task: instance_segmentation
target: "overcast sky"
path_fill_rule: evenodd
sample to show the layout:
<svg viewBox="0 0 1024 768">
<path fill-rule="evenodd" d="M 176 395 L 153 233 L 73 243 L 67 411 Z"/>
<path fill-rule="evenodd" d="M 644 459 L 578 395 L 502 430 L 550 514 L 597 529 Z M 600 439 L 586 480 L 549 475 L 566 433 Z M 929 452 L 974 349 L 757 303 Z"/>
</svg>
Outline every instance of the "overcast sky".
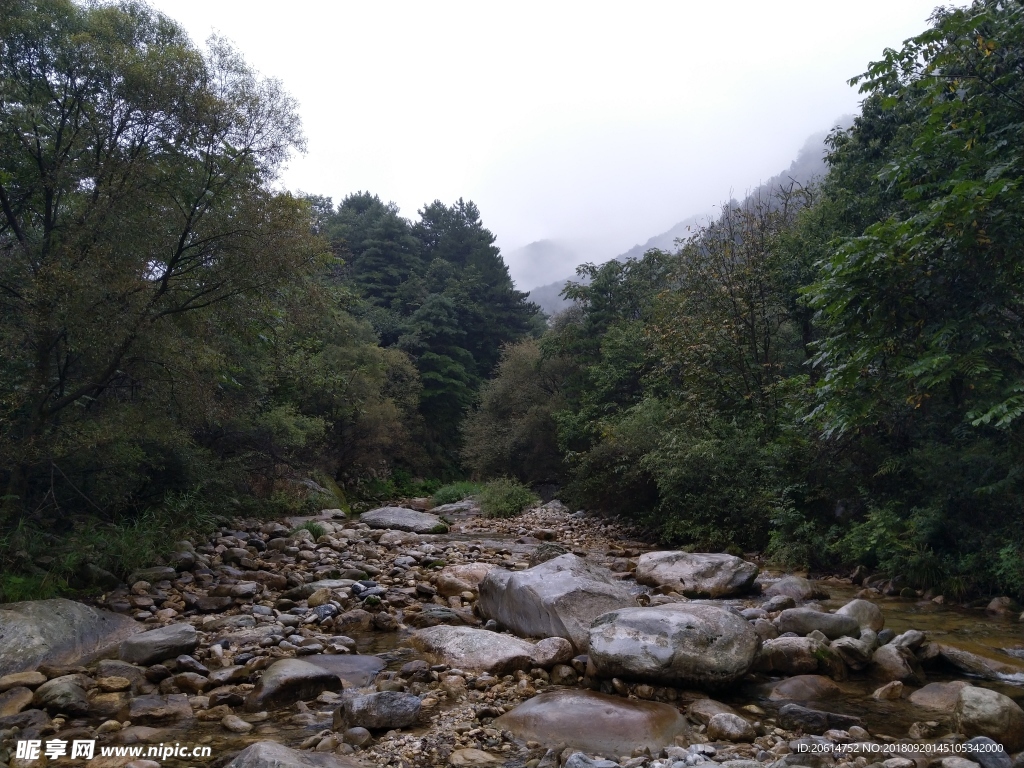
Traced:
<svg viewBox="0 0 1024 768">
<path fill-rule="evenodd" d="M 924 30 L 936 0 L 861 0 L 855 3 L 792 0 L 709 2 L 473 2 L 346 2 L 339 0 L 151 0 L 151 4 L 179 21 L 198 42 L 214 31 L 230 39 L 260 73 L 280 79 L 300 103 L 309 152 L 292 160 L 282 179 L 287 188 L 332 196 L 336 202 L 351 191 L 368 190 L 397 203 L 409 218 L 428 200 L 474 199 L 504 252 L 549 237 L 585 247 L 587 259 L 604 260 L 629 248 L 787 168 L 808 135 L 830 127 L 838 116 L 856 110 L 860 95 L 845 83 L 883 51 Z"/>
</svg>

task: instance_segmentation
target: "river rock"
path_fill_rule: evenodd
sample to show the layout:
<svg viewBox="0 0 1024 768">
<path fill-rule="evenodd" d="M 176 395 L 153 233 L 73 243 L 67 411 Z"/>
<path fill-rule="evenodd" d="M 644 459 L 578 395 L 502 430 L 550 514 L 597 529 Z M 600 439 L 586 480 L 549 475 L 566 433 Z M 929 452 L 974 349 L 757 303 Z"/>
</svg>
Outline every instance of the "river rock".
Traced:
<svg viewBox="0 0 1024 768">
<path fill-rule="evenodd" d="M 723 554 L 691 553 L 679 551 L 662 551 L 641 554 L 637 564 L 636 579 L 639 584 L 670 589 L 689 597 L 720 598 L 743 594 L 749 592 L 759 572 L 758 566 L 731 555 Z"/>
<path fill-rule="evenodd" d="M 1024 748 L 1024 710 L 1008 697 L 995 691 L 973 686 L 968 686 L 961 689 L 953 713 L 953 721 L 956 731 L 969 737 L 986 736 L 1002 744 L 1007 751 L 1015 752 Z"/>
<path fill-rule="evenodd" d="M 630 754 L 636 749 L 648 749 L 655 754 L 687 730 L 686 720 L 675 707 L 661 703 L 628 699 L 584 690 L 565 689 L 542 693 L 526 701 L 494 721 L 492 728 L 511 731 L 518 739 L 546 744 L 561 744 L 591 754 L 617 755 Z"/>
<path fill-rule="evenodd" d="M 898 680 L 902 682 L 923 685 L 925 681 L 924 673 L 918 661 L 912 652 L 907 648 L 890 643 L 877 649 L 872 656 L 871 672 L 872 676 L 888 681 Z"/>
<path fill-rule="evenodd" d="M 804 607 L 798 607 L 782 611 L 777 620 L 778 627 L 781 633 L 793 632 L 799 635 L 805 636 L 816 630 L 822 633 L 831 641 L 843 636 L 857 637 L 860 633 L 860 625 L 857 619 L 851 616 L 827 613 Z"/>
<path fill-rule="evenodd" d="M 892 681 L 875 690 L 872 694 L 872 698 L 876 700 L 885 701 L 900 700 L 903 696 L 905 689 L 904 683 L 898 681 Z"/>
<path fill-rule="evenodd" d="M 270 708 L 275 708 L 314 698 L 324 691 L 342 691 L 342 681 L 336 674 L 317 665 L 303 660 L 286 658 L 275 662 L 265 670 L 259 682 L 246 698 L 244 704 L 246 711 L 254 712 Z"/>
<path fill-rule="evenodd" d="M 862 670 L 870 664 L 873 654 L 878 645 L 876 632 L 866 627 L 860 629 L 860 638 L 846 636 L 835 639 L 829 646 L 853 669 Z"/>
<path fill-rule="evenodd" d="M 14 715 L 22 711 L 32 703 L 34 695 L 32 691 L 26 687 L 12 687 L 0 694 L 0 718 Z"/>
<path fill-rule="evenodd" d="M 707 725 L 707 736 L 713 740 L 723 740 L 733 742 L 752 742 L 757 735 L 752 725 L 739 715 L 727 713 L 720 713 L 711 717 Z"/>
<path fill-rule="evenodd" d="M 273 741 L 261 741 L 244 748 L 225 768 L 359 768 L 359 764 L 333 754 L 316 752 L 293 750 Z"/>
<path fill-rule="evenodd" d="M 791 575 L 783 578 L 767 587 L 763 592 L 767 597 L 786 596 L 798 601 L 804 601 L 814 599 L 828 599 L 829 595 L 823 587 L 802 577 Z"/>
<path fill-rule="evenodd" d="M 314 654 L 302 657 L 303 662 L 311 664 L 336 675 L 343 682 L 343 688 L 357 688 L 369 685 L 380 671 L 386 666 L 384 661 L 373 655 L 339 654 Z"/>
<path fill-rule="evenodd" d="M 607 613 L 598 618 L 591 627 L 589 641 L 590 659 L 599 677 L 615 677 L 674 685 L 726 685 L 735 682 L 749 670 L 755 658 L 760 642 L 747 621 L 727 610 L 717 606 L 700 604 L 668 604 L 654 607 L 629 608 Z"/>
<path fill-rule="evenodd" d="M 34 689 L 48 680 L 45 675 L 36 670 L 14 673 L 0 677 L 0 693 L 16 687 L 22 687 Z"/>
<path fill-rule="evenodd" d="M 120 660 L 141 665 L 148 665 L 184 654 L 189 654 L 198 646 L 199 640 L 196 630 L 191 624 L 178 623 L 140 633 L 121 642 L 119 649 Z"/>
<path fill-rule="evenodd" d="M 877 633 L 884 628 L 885 622 L 883 611 L 875 604 L 865 599 L 854 599 L 841 607 L 836 611 L 836 615 L 849 616 L 855 619 L 862 630 L 869 629 Z"/>
<path fill-rule="evenodd" d="M 857 717 L 807 708 L 796 704 L 786 704 L 779 709 L 779 724 L 784 728 L 792 730 L 801 729 L 808 733 L 821 734 L 830 729 L 846 730 L 853 726 L 862 726 L 862 721 Z"/>
<path fill-rule="evenodd" d="M 911 703 L 918 706 L 939 711 L 948 712 L 952 711 L 956 705 L 961 690 L 971 684 L 966 681 L 951 681 L 930 683 L 910 694 L 908 698 Z"/>
<path fill-rule="evenodd" d="M 806 701 L 836 697 L 842 693 L 841 689 L 829 678 L 821 675 L 798 675 L 783 680 L 773 686 L 769 698 L 775 700 L 789 700 Z"/>
<path fill-rule="evenodd" d="M 457 596 L 464 592 L 477 593 L 480 583 L 495 566 L 487 563 L 468 563 L 464 564 L 447 566 L 441 570 L 436 579 L 435 584 L 439 594 L 445 597 Z"/>
<path fill-rule="evenodd" d="M 978 736 L 968 740 L 965 745 L 968 749 L 967 754 L 983 768 L 1012 768 L 1015 762 L 1022 763 L 1022 757 L 1018 755 L 1016 761 L 992 739 L 982 736 Z"/>
<path fill-rule="evenodd" d="M 693 701 L 687 709 L 687 717 L 691 720 L 706 726 L 712 717 L 721 713 L 725 713 L 738 715 L 737 711 L 725 704 L 712 699 L 703 698 Z"/>
<path fill-rule="evenodd" d="M 941 660 L 965 673 L 990 680 L 999 680 L 1004 676 L 1011 676 L 1024 674 L 1024 666 L 1009 663 L 990 658 L 953 646 L 933 642 L 925 645 L 919 653 L 919 658 L 924 662 Z"/>
<path fill-rule="evenodd" d="M 588 647 L 590 626 L 597 617 L 610 611 L 636 604 L 626 585 L 613 579 L 609 571 L 592 565 L 576 555 L 565 554 L 529 569 L 517 572 L 494 568 L 480 583 L 478 609 L 485 618 L 492 619 L 522 637 L 562 637 L 570 641 L 578 651 L 585 651 Z"/>
<path fill-rule="evenodd" d="M 473 748 L 465 748 L 454 750 L 449 758 L 449 764 L 454 768 L 487 768 L 493 766 L 503 765 L 506 762 L 504 758 L 495 756 L 481 750 Z"/>
<path fill-rule="evenodd" d="M 159 695 L 155 694 L 139 696 L 131 699 L 126 707 L 118 716 L 119 720 L 129 720 L 136 725 L 150 725 L 187 720 L 192 718 L 192 710 L 186 695 L 182 694 Z"/>
<path fill-rule="evenodd" d="M 397 530 L 420 534 L 437 533 L 444 533 L 448 531 L 448 527 L 438 516 L 400 507 L 383 507 L 363 513 L 359 518 L 360 522 L 367 524 L 371 528 Z"/>
<path fill-rule="evenodd" d="M 46 710 L 52 714 L 56 714 L 60 712 L 72 715 L 85 715 L 89 710 L 89 704 L 83 684 L 83 675 L 67 675 L 51 679 L 37 688 L 32 701 L 34 707 Z"/>
<path fill-rule="evenodd" d="M 437 664 L 443 663 L 455 668 L 487 672 L 500 676 L 519 670 L 525 670 L 538 666 L 534 644 L 512 636 L 476 628 L 439 625 L 416 631 L 410 639 L 410 643 Z M 568 653 L 571 659 L 571 646 Z"/>
<path fill-rule="evenodd" d="M 763 643 L 755 661 L 754 668 L 759 671 L 793 675 L 823 673 L 835 680 L 845 680 L 847 676 L 847 669 L 841 657 L 827 645 L 813 638 L 807 637 L 780 637 Z"/>
<path fill-rule="evenodd" d="M 409 693 L 392 691 L 351 696 L 343 700 L 339 708 L 333 714 L 333 730 L 343 730 L 354 727 L 361 727 L 374 730 L 406 728 L 415 724 L 419 717 L 422 705 L 419 697 Z"/>
<path fill-rule="evenodd" d="M 91 607 L 66 599 L 53 599 L 5 604 L 0 607 L 0 676 L 34 669 L 42 664 L 61 665 L 87 661 L 109 647 L 140 631 L 142 626 L 129 617 Z"/>
</svg>

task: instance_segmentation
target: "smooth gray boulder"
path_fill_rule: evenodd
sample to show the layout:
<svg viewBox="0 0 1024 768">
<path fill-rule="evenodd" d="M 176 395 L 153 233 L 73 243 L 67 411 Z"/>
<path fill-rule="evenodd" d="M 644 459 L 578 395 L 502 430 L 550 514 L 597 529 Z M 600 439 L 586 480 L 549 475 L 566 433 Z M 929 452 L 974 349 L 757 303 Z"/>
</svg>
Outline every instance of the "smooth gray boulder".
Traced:
<svg viewBox="0 0 1024 768">
<path fill-rule="evenodd" d="M 829 594 L 823 587 L 805 578 L 793 575 L 783 578 L 767 587 L 764 591 L 765 596 L 769 597 L 784 596 L 789 597 L 797 601 L 803 601 L 813 599 L 828 599 Z"/>
<path fill-rule="evenodd" d="M 845 636 L 856 637 L 860 636 L 860 625 L 857 619 L 851 616 L 827 613 L 804 607 L 798 607 L 782 611 L 777 620 L 778 629 L 783 633 L 790 632 L 803 636 L 809 635 L 813 631 L 817 630 L 830 640 Z"/>
<path fill-rule="evenodd" d="M 728 610 L 712 605 L 683 603 L 640 608 L 628 608 L 604 614 L 596 620 L 590 630 L 589 658 L 599 677 L 649 681 L 661 685 L 726 685 L 736 682 L 751 668 L 759 647 L 758 637 L 748 622 Z"/>
<path fill-rule="evenodd" d="M 199 640 L 197 632 L 191 624 L 177 623 L 137 634 L 120 643 L 119 658 L 123 661 L 141 665 L 148 665 L 184 654 L 189 654 L 198 646 Z"/>
<path fill-rule="evenodd" d="M 635 749 L 648 749 L 655 754 L 674 741 L 675 736 L 688 732 L 687 721 L 676 707 L 667 704 L 630 699 L 578 689 L 565 689 L 541 693 L 527 700 L 494 721 L 492 728 L 511 731 L 518 739 L 525 741 L 533 740 L 546 745 L 563 744 L 590 754 L 615 755 L 629 754 Z"/>
<path fill-rule="evenodd" d="M 382 730 L 404 728 L 414 725 L 418 720 L 421 709 L 421 700 L 413 694 L 395 691 L 386 691 L 364 695 L 357 695 L 344 699 L 333 715 L 333 729 L 344 730 L 355 727 L 360 727 L 372 730 Z"/>
<path fill-rule="evenodd" d="M 334 754 L 306 751 L 297 751 L 273 741 L 262 741 L 250 745 L 242 750 L 225 768 L 360 768 L 360 764 Z"/>
<path fill-rule="evenodd" d="M 458 669 L 485 671 L 499 676 L 537 667 L 549 667 L 572 659 L 573 651 L 571 644 L 563 638 L 547 638 L 536 644 L 511 636 L 476 628 L 439 625 L 416 631 L 410 639 L 411 645 L 422 652 L 435 663 L 443 663 Z"/>
<path fill-rule="evenodd" d="M 674 590 L 688 597 L 701 598 L 720 598 L 743 594 L 750 591 L 759 572 L 758 566 L 731 555 L 724 554 L 692 553 L 677 551 L 662 551 L 641 554 L 636 569 L 636 580 L 640 584 Z"/>
<path fill-rule="evenodd" d="M 847 669 L 842 657 L 827 645 L 811 637 L 779 637 L 764 642 L 757 656 L 754 667 L 758 671 L 779 673 L 786 675 L 798 675 L 819 673 L 826 674 L 834 680 L 841 681 L 846 679 L 848 675 Z"/>
<path fill-rule="evenodd" d="M 565 554 L 523 571 L 514 572 L 502 569 L 491 570 L 480 584 L 477 608 L 485 618 L 492 619 L 521 637 L 562 637 L 570 641 L 579 652 L 588 649 L 590 626 L 596 618 L 610 611 L 636 605 L 635 599 L 621 582 L 613 579 L 610 571 L 592 565 L 576 555 Z"/>
<path fill-rule="evenodd" d="M 303 662 L 308 663 L 335 674 L 341 679 L 344 688 L 351 687 L 355 688 L 369 685 L 378 672 L 385 668 L 385 662 L 375 655 L 337 654 L 313 654 L 300 658 Z"/>
<path fill-rule="evenodd" d="M 862 630 L 869 629 L 877 633 L 883 629 L 885 624 L 884 614 L 877 605 L 867 600 L 859 599 L 854 599 L 841 607 L 836 611 L 836 615 L 850 616 L 856 620 Z"/>
<path fill-rule="evenodd" d="M 275 662 L 265 670 L 259 682 L 246 698 L 244 706 L 247 711 L 253 712 L 269 708 L 276 708 L 300 701 L 312 699 L 324 691 L 342 691 L 342 682 L 340 677 L 332 671 L 299 659 L 286 658 Z"/>
<path fill-rule="evenodd" d="M 82 685 L 82 676 L 73 674 L 55 678 L 44 683 L 37 688 L 32 699 L 33 706 L 46 710 L 52 714 L 63 713 L 80 716 L 85 714 L 90 710 L 85 689 Z"/>
<path fill-rule="evenodd" d="M 66 599 L 59 598 L 0 605 L 0 676 L 34 669 L 41 664 L 64 665 L 92 660 L 106 649 L 142 630 L 142 626 L 129 617 L 91 607 Z"/>
<path fill-rule="evenodd" d="M 419 534 L 444 533 L 448 531 L 448 526 L 436 515 L 399 507 L 382 507 L 361 514 L 359 520 L 374 529 L 386 529 L 411 532 Z"/>
<path fill-rule="evenodd" d="M 1010 698 L 993 690 L 972 686 L 961 688 L 953 714 L 953 723 L 956 731 L 969 737 L 984 736 L 999 742 L 1009 753 L 1024 749 L 1024 710 Z"/>
</svg>

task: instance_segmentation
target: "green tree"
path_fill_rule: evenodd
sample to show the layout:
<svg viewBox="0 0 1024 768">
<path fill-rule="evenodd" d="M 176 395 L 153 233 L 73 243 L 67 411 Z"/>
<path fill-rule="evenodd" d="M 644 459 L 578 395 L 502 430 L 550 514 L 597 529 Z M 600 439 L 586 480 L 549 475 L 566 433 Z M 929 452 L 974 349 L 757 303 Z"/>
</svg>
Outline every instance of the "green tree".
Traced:
<svg viewBox="0 0 1024 768">
<path fill-rule="evenodd" d="M 0 22 L 0 325 L 2 400 L 0 404 L 0 455 L 7 474 L 7 499 L 20 507 L 33 491 L 33 483 L 54 473 L 53 452 L 89 451 L 102 437 L 96 432 L 97 415 L 105 411 L 114 426 L 125 418 L 140 390 L 170 378 L 203 324 L 200 319 L 242 304 L 314 265 L 321 245 L 311 236 L 307 203 L 269 188 L 279 165 L 303 141 L 294 103 L 274 81 L 259 79 L 223 41 L 213 40 L 208 54 L 199 53 L 177 25 L 139 2 L 79 6 L 65 0 L 16 0 L 6 3 Z M 204 363 L 201 343 L 194 353 Z"/>
</svg>

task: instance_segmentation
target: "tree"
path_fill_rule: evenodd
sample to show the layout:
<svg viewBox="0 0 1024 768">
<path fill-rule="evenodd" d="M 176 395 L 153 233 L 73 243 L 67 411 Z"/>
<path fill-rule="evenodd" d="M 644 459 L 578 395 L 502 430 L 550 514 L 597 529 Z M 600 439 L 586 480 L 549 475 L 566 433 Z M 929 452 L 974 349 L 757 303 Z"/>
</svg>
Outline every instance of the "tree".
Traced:
<svg viewBox="0 0 1024 768">
<path fill-rule="evenodd" d="M 303 142 L 294 103 L 274 81 L 259 79 L 223 41 L 213 39 L 206 55 L 196 49 L 176 24 L 141 3 L 128 0 L 112 5 L 77 5 L 67 0 L 15 0 L 5 3 L 0 28 L 0 340 L 3 401 L 0 405 L 0 456 L 7 471 L 7 498 L 17 506 L 25 501 L 36 479 L 53 474 L 53 452 L 88 451 L 99 437 L 87 427 L 99 413 L 130 402 L 140 389 L 174 375 L 170 357 L 199 342 L 200 315 L 235 307 L 245 323 L 246 302 L 258 301 L 292 274 L 311 269 L 322 250 L 310 230 L 309 204 L 270 188 L 280 163 Z"/>
</svg>

